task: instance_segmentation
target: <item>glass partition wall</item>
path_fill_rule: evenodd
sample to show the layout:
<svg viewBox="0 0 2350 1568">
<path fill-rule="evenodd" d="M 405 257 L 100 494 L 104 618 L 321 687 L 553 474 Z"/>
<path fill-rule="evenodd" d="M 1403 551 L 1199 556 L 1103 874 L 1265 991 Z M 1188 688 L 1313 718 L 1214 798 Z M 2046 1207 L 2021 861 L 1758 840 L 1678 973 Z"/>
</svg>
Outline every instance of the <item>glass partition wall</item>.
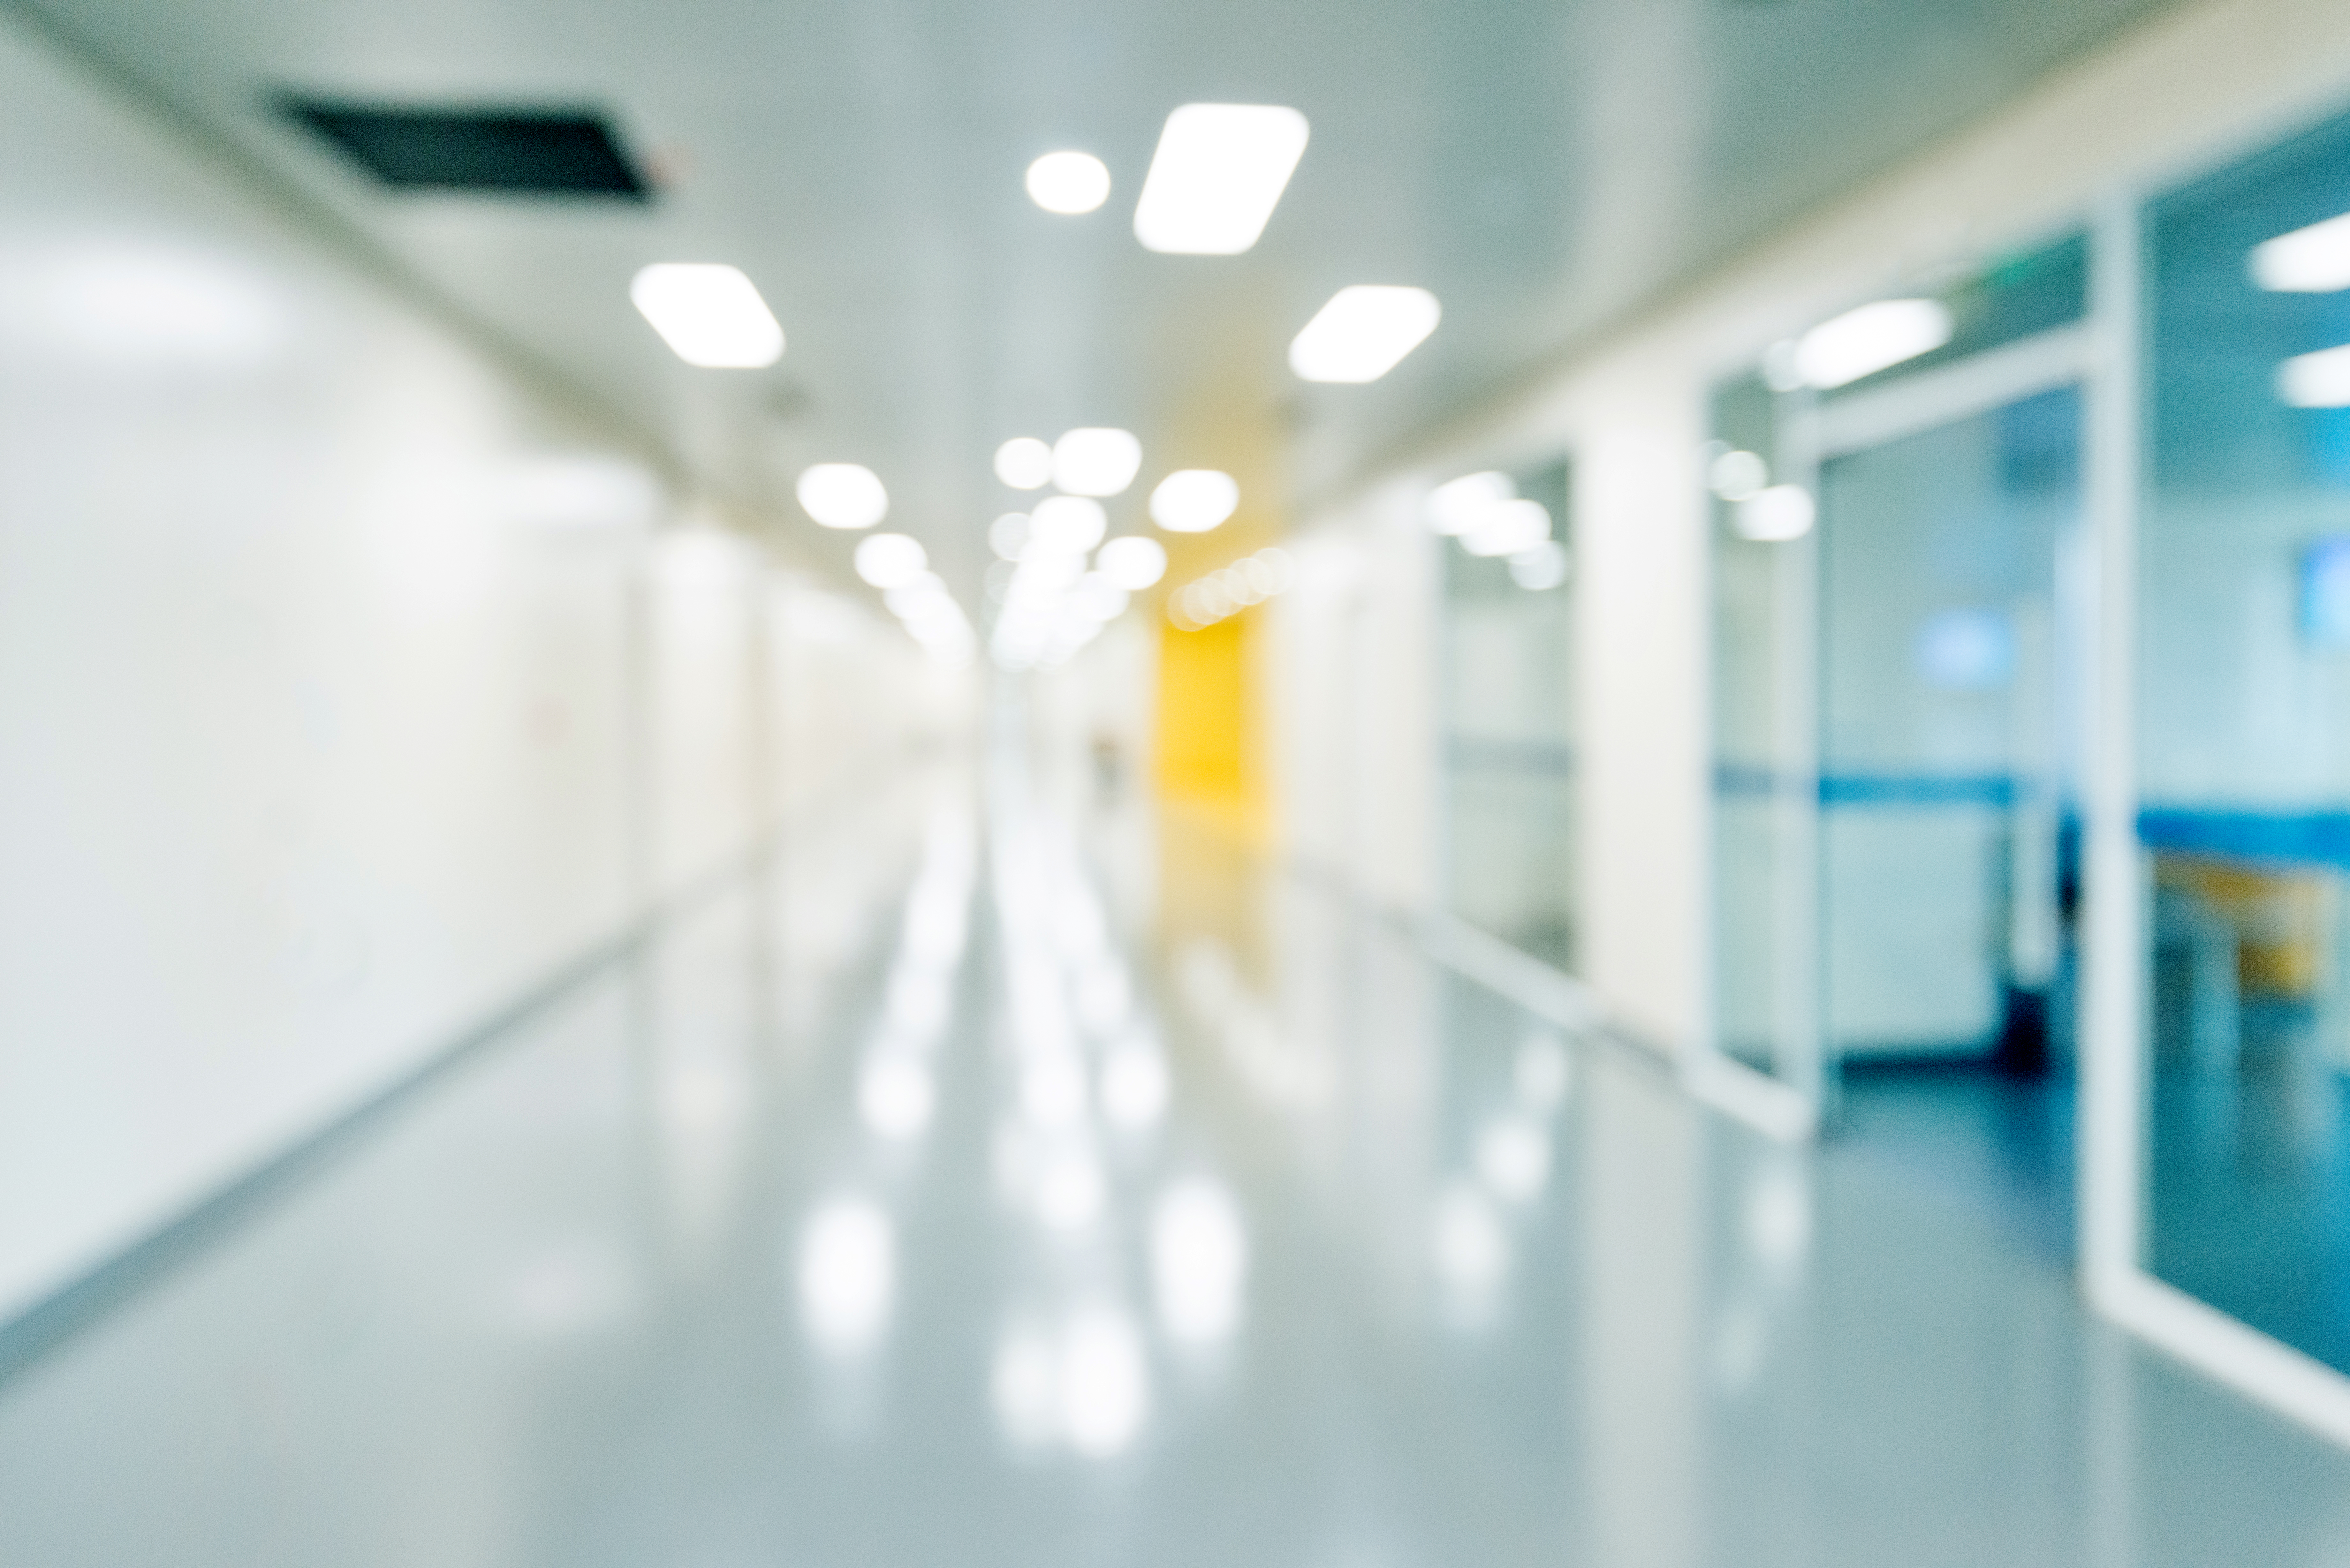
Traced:
<svg viewBox="0 0 2350 1568">
<path fill-rule="evenodd" d="M 2144 1257 L 2155 1276 L 2334 1368 L 2350 1370 L 2350 1002 L 2344 889 L 2350 859 L 2350 125 L 2336 125 L 2223 171 L 2156 203 L 2147 215 L 2150 463 L 2138 536 L 2138 831 L 2144 857 L 2150 1194 Z"/>
<path fill-rule="evenodd" d="M 1714 1069 L 1764 1074 L 1810 1101 L 1831 1131 L 1900 1146 L 2073 1257 L 2098 1309 L 2189 1362 L 2343 1442 L 2350 1442 L 2350 119 L 2156 194 L 2109 198 L 2082 239 L 2023 253 L 1955 286 L 1869 302 L 1774 348 L 1716 392 L 1702 474 L 1714 501 Z"/>
<path fill-rule="evenodd" d="M 2085 246 L 2074 240 L 2032 253 L 1939 294 L 1880 303 L 1828 324 L 1717 393 L 1705 478 L 1714 494 L 1716 1017 L 1721 1051 L 1804 1094 L 1830 1121 L 1904 1138 L 1931 1158 L 1961 1165 L 2050 1246 L 2065 1245 L 2071 1025 L 2065 771 L 2059 715 L 2078 679 L 2061 560 L 2077 555 Z"/>
<path fill-rule="evenodd" d="M 1520 473 L 1474 473 L 1439 489 L 1429 521 L 1450 539 L 1443 548 L 1441 639 L 1442 794 L 1448 902 L 1460 918 L 1563 970 L 1575 965 L 1575 806 L 1568 469 L 1562 462 Z"/>
</svg>

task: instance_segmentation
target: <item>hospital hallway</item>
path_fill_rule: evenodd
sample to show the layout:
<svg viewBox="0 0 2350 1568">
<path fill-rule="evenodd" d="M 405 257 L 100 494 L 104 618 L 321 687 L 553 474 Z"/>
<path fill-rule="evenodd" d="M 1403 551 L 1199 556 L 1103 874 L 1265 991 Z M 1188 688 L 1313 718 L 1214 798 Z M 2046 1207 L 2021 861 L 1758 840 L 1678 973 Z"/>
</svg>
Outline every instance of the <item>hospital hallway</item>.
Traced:
<svg viewBox="0 0 2350 1568">
<path fill-rule="evenodd" d="M 2350 6 L 2338 0 L 0 0 L 0 1568 L 2350 1568 Z"/>
<path fill-rule="evenodd" d="M 1430 956 L 1446 943 L 1129 810 L 1047 811 L 947 760 L 820 811 L 322 1150 L 296 1178 L 235 1199 L 189 1251 L 106 1288 L 0 1396 L 0 1561 L 39 1564 L 752 1563 L 2084 1563 L 2319 1561 L 2350 1532 L 2341 1456 L 2095 1325 L 2055 1268 L 1928 1183 L 1856 1147 L 1803 1153 L 1699 1106 L 1636 1049 L 1558 1027 Z"/>
</svg>

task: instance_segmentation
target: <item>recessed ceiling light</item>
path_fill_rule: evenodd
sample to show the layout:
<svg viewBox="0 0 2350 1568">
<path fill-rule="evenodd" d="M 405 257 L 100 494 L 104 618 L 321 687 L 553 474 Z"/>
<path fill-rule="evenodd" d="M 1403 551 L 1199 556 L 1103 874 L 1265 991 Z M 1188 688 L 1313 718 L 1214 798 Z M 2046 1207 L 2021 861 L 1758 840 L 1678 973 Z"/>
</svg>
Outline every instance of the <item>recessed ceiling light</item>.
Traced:
<svg viewBox="0 0 2350 1568">
<path fill-rule="evenodd" d="M 1232 514 L 1239 502 L 1239 487 L 1232 476 L 1218 471 L 1187 470 L 1170 473 L 1154 489 L 1149 504 L 1150 516 L 1159 527 L 1178 533 L 1199 533 L 1211 530 Z"/>
<path fill-rule="evenodd" d="M 1133 223 L 1138 239 L 1151 251 L 1171 254 L 1228 255 L 1248 251 L 1258 240 L 1306 145 L 1309 129 L 1305 115 L 1288 107 L 1191 103 L 1170 114 L 1144 183 Z"/>
<path fill-rule="evenodd" d="M 1053 448 L 1038 438 L 1018 437 L 1006 441 L 997 450 L 993 465 L 999 480 L 1009 487 L 1024 490 L 1040 488 L 1051 481 L 1053 469 Z"/>
<path fill-rule="evenodd" d="M 629 290 L 632 301 L 679 358 L 701 368 L 758 369 L 775 363 L 785 352 L 785 332 L 750 280 L 737 268 L 723 264 L 668 264 L 650 265 L 636 275 Z"/>
<path fill-rule="evenodd" d="M 1304 380 L 1336 383 L 1364 383 L 1379 379 L 1433 331 L 1440 319 L 1440 305 L 1430 291 L 1409 286 L 1354 286 L 1338 290 L 1297 336 L 1289 350 L 1292 368 Z"/>
<path fill-rule="evenodd" d="M 1099 208 L 1109 193 L 1111 183 L 1107 167 L 1097 159 L 1082 151 L 1066 151 L 1045 154 L 1029 166 L 1025 178 L 1026 192 L 1040 208 L 1057 214 L 1080 215 Z"/>
<path fill-rule="evenodd" d="M 1055 556 L 1081 556 L 1100 542 L 1107 529 L 1107 515 L 1097 502 L 1078 496 L 1058 495 L 1037 504 L 1031 515 L 1027 552 Z"/>
<path fill-rule="evenodd" d="M 1812 329 L 1796 341 L 1791 365 L 1802 384 L 1822 390 L 1841 387 L 1941 347 L 1950 341 L 1954 327 L 1950 313 L 1940 302 L 1928 297 L 1880 301 L 1851 310 Z"/>
<path fill-rule="evenodd" d="M 2280 235 L 2254 247 L 2248 256 L 2248 268 L 2258 287 L 2272 292 L 2330 293 L 2350 287 L 2350 214 L 2345 214 Z"/>
<path fill-rule="evenodd" d="M 868 468 L 852 463 L 827 463 L 811 466 L 799 476 L 795 489 L 799 502 L 809 516 L 824 527 L 844 530 L 866 529 L 879 523 L 887 515 L 888 499 L 882 482 Z"/>
<path fill-rule="evenodd" d="M 1167 566 L 1167 550 L 1156 541 L 1138 535 L 1114 538 L 1102 545 L 1096 558 L 1096 566 L 1104 578 L 1121 588 L 1135 593 L 1149 587 L 1162 578 Z"/>
<path fill-rule="evenodd" d="M 858 575 L 869 585 L 886 590 L 904 586 L 923 576 L 928 566 L 927 553 L 919 541 L 901 534 L 872 535 L 858 542 L 853 562 Z"/>
<path fill-rule="evenodd" d="M 1085 428 L 1066 431 L 1052 451 L 1052 478 L 1060 489 L 1072 494 L 1100 497 L 1118 494 L 1129 486 L 1141 463 L 1141 447 L 1136 437 L 1122 429 Z"/>
</svg>

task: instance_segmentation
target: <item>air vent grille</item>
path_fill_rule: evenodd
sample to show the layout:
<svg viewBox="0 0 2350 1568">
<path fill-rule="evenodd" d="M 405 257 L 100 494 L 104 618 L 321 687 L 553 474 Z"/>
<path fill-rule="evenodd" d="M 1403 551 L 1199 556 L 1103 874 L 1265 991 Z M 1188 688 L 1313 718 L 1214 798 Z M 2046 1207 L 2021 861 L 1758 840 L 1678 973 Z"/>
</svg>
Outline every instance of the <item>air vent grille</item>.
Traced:
<svg viewBox="0 0 2350 1568">
<path fill-rule="evenodd" d="M 651 193 L 600 114 L 574 108 L 467 108 L 350 103 L 289 96 L 281 101 L 284 113 L 320 135 L 394 189 L 618 199 L 642 202 Z"/>
</svg>

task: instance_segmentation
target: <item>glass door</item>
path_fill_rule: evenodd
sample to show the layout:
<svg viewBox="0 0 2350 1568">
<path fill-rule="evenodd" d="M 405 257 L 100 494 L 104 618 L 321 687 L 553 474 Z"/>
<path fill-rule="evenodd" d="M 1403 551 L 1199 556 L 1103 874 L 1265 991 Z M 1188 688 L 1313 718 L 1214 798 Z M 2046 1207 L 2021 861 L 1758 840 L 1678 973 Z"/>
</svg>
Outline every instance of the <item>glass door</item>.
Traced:
<svg viewBox="0 0 2350 1568">
<path fill-rule="evenodd" d="M 2075 768 L 2063 741 L 2079 678 L 2081 384 L 2090 359 L 2085 312 L 2085 244 L 2077 236 L 2010 258 L 1934 295 L 1874 301 L 1774 348 L 1758 370 L 1717 391 L 1703 478 L 1713 494 L 1713 1056 L 1793 1092 L 1831 1126 L 1862 1114 L 1970 1167 L 1984 1189 L 2029 1189 L 2034 1228 L 2052 1236 L 2065 1225 L 2072 1015 Z"/>
<path fill-rule="evenodd" d="M 1950 1168 L 2053 1252 L 2069 1254 L 2077 887 L 2076 759 L 2068 753 L 2067 692 L 2079 690 L 2080 394 L 2063 387 L 1824 460 L 1818 475 L 1819 891 L 1822 1042 L 1841 1116 L 1854 1130 Z"/>
</svg>

